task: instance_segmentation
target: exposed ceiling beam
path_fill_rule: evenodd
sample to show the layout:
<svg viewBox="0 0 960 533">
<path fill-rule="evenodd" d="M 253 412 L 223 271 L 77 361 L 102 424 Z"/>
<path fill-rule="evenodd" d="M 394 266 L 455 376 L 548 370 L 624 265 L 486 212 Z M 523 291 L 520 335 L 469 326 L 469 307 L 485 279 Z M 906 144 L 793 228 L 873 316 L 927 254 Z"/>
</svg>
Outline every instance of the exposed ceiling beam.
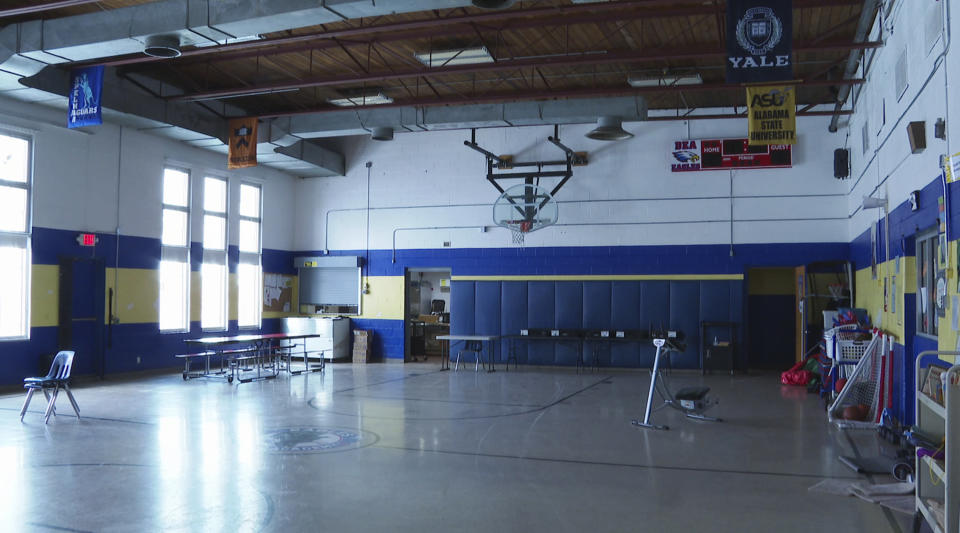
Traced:
<svg viewBox="0 0 960 533">
<path fill-rule="evenodd" d="M 373 109 L 383 109 L 395 107 L 426 107 L 452 105 L 493 103 L 532 100 L 565 99 L 587 97 L 631 96 L 646 93 L 683 91 L 688 92 L 744 91 L 744 85 L 719 83 L 712 84 L 658 87 L 625 87 L 558 90 L 542 90 L 510 92 L 462 97 L 439 97 L 427 98 L 423 97 L 397 100 L 390 104 L 364 105 L 349 108 L 350 110 Z M 342 107 L 330 105 L 321 107 L 285 112 L 263 113 L 259 118 L 268 118 L 343 111 Z M 839 85 L 852 85 L 865 83 L 863 79 L 847 79 L 845 80 L 820 80 L 795 83 L 795 86 L 806 87 Z"/>
<path fill-rule="evenodd" d="M 474 32 L 473 25 L 505 22 L 501 29 L 518 29 L 534 27 L 588 23 L 627 18 L 652 18 L 716 13 L 713 7 L 705 6 L 698 0 L 687 0 L 685 8 L 676 6 L 686 2 L 667 2 L 663 0 L 630 0 L 619 2 L 605 2 L 541 8 L 495 11 L 444 18 L 442 26 L 438 26 L 438 20 L 433 18 L 378 25 L 365 26 L 298 35 L 281 37 L 184 50 L 178 62 L 216 54 L 219 58 L 236 58 L 263 53 L 265 49 L 275 49 L 268 53 L 285 53 L 320 47 L 336 47 L 335 39 L 354 39 L 360 37 L 379 35 L 375 40 L 384 41 L 411 39 L 425 36 L 440 37 Z M 164 59 L 137 54 L 89 62 L 109 66 L 118 66 L 153 62 Z M 858 0 L 795 0 L 794 9 L 858 4 Z M 256 51 L 252 54 L 231 55 L 247 51 Z M 658 5 L 670 7 L 651 10 Z M 636 11 L 643 8 L 651 11 Z"/>
<path fill-rule="evenodd" d="M 462 65 L 434 68 L 421 68 L 357 75 L 316 77 L 309 79 L 188 93 L 181 95 L 167 96 L 168 101 L 193 101 L 235 97 L 274 91 L 284 91 L 314 87 L 339 86 L 350 86 L 401 79 L 422 77 L 426 78 L 452 74 L 467 74 L 528 68 L 633 63 L 674 60 L 692 60 L 726 55 L 722 50 L 689 49 L 681 51 L 650 50 L 642 52 L 625 52 L 604 54 L 594 53 L 584 53 L 575 55 L 500 61 L 489 63 Z M 882 47 L 882 42 L 861 43 L 823 44 L 808 46 L 801 45 L 794 48 L 795 53 Z"/>
<path fill-rule="evenodd" d="M 64 8 L 94 3 L 98 3 L 102 0 L 63 0 L 38 4 L 21 7 L 4 9 L 0 10 L 0 18 L 6 18 L 15 16 L 26 15 L 48 11 Z"/>
</svg>

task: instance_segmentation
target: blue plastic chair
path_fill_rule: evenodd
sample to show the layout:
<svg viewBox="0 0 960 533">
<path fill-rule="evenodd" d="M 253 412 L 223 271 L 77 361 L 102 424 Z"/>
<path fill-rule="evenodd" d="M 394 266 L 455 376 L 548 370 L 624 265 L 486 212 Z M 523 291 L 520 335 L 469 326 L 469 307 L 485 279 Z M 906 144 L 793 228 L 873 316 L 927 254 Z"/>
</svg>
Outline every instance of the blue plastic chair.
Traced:
<svg viewBox="0 0 960 533">
<path fill-rule="evenodd" d="M 55 402 L 61 389 L 65 390 L 73 408 L 79 420 L 80 415 L 77 403 L 69 387 L 69 382 L 75 351 L 61 351 L 55 357 L 47 375 L 43 377 L 30 377 L 24 379 L 24 386 L 27 390 L 27 397 L 19 415 L 22 422 L 35 390 L 41 390 L 48 401 L 45 413 L 45 425 L 49 420 L 51 414 L 55 414 Z"/>
</svg>

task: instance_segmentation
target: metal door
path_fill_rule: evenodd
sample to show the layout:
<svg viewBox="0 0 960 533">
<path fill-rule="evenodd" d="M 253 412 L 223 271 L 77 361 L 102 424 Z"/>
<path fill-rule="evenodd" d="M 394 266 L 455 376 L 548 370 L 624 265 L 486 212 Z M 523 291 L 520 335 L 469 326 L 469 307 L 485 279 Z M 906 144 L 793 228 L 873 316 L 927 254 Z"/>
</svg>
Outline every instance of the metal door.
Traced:
<svg viewBox="0 0 960 533">
<path fill-rule="evenodd" d="M 59 292 L 58 349 L 76 351 L 73 374 L 95 374 L 103 379 L 106 369 L 104 345 L 105 265 L 101 258 L 61 257 L 59 264 Z"/>
</svg>

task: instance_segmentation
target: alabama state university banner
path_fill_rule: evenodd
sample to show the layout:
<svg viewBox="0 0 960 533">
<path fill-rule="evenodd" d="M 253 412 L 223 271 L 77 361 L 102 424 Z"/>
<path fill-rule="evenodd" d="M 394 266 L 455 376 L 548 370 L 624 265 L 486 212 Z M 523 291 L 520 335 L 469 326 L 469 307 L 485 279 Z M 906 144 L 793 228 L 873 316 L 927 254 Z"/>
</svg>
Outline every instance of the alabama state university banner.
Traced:
<svg viewBox="0 0 960 533">
<path fill-rule="evenodd" d="M 752 86 L 747 88 L 748 119 L 749 127 L 748 141 L 750 145 L 780 145 L 795 144 L 796 140 L 795 109 L 795 86 Z"/>
<path fill-rule="evenodd" d="M 233 119 L 229 120 L 229 136 L 228 169 L 234 169 L 257 166 L 257 127 L 258 121 L 256 117 L 246 117 L 248 118 Z"/>
<path fill-rule="evenodd" d="M 744 83 L 789 80 L 793 79 L 792 66 L 792 0 L 727 0 L 727 25 L 726 30 L 727 50 L 726 79 L 728 83 Z"/>
</svg>

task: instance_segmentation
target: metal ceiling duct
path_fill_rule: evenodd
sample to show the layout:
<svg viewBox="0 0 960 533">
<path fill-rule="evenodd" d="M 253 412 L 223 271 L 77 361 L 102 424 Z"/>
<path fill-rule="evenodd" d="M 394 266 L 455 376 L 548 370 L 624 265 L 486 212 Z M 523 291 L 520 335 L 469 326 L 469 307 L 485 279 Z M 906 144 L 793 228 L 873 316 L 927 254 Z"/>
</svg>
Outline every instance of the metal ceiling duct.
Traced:
<svg viewBox="0 0 960 533">
<path fill-rule="evenodd" d="M 392 141 L 394 137 L 394 132 L 393 128 L 389 127 L 378 127 L 372 129 L 371 135 L 371 139 L 377 141 Z"/>
<path fill-rule="evenodd" d="M 597 127 L 584 135 L 588 138 L 603 141 L 614 141 L 627 139 L 633 137 L 632 133 L 625 131 L 622 127 L 622 122 L 620 117 L 616 116 L 600 116 L 597 122 Z"/>
<path fill-rule="evenodd" d="M 504 9 L 509 7 L 513 5 L 515 0 L 471 0 L 472 5 L 479 8 L 486 9 Z"/>
<path fill-rule="evenodd" d="M 181 45 L 179 36 L 175 35 L 152 35 L 147 37 L 144 48 L 144 53 L 149 56 L 164 58 L 175 58 L 181 55 Z"/>
</svg>

